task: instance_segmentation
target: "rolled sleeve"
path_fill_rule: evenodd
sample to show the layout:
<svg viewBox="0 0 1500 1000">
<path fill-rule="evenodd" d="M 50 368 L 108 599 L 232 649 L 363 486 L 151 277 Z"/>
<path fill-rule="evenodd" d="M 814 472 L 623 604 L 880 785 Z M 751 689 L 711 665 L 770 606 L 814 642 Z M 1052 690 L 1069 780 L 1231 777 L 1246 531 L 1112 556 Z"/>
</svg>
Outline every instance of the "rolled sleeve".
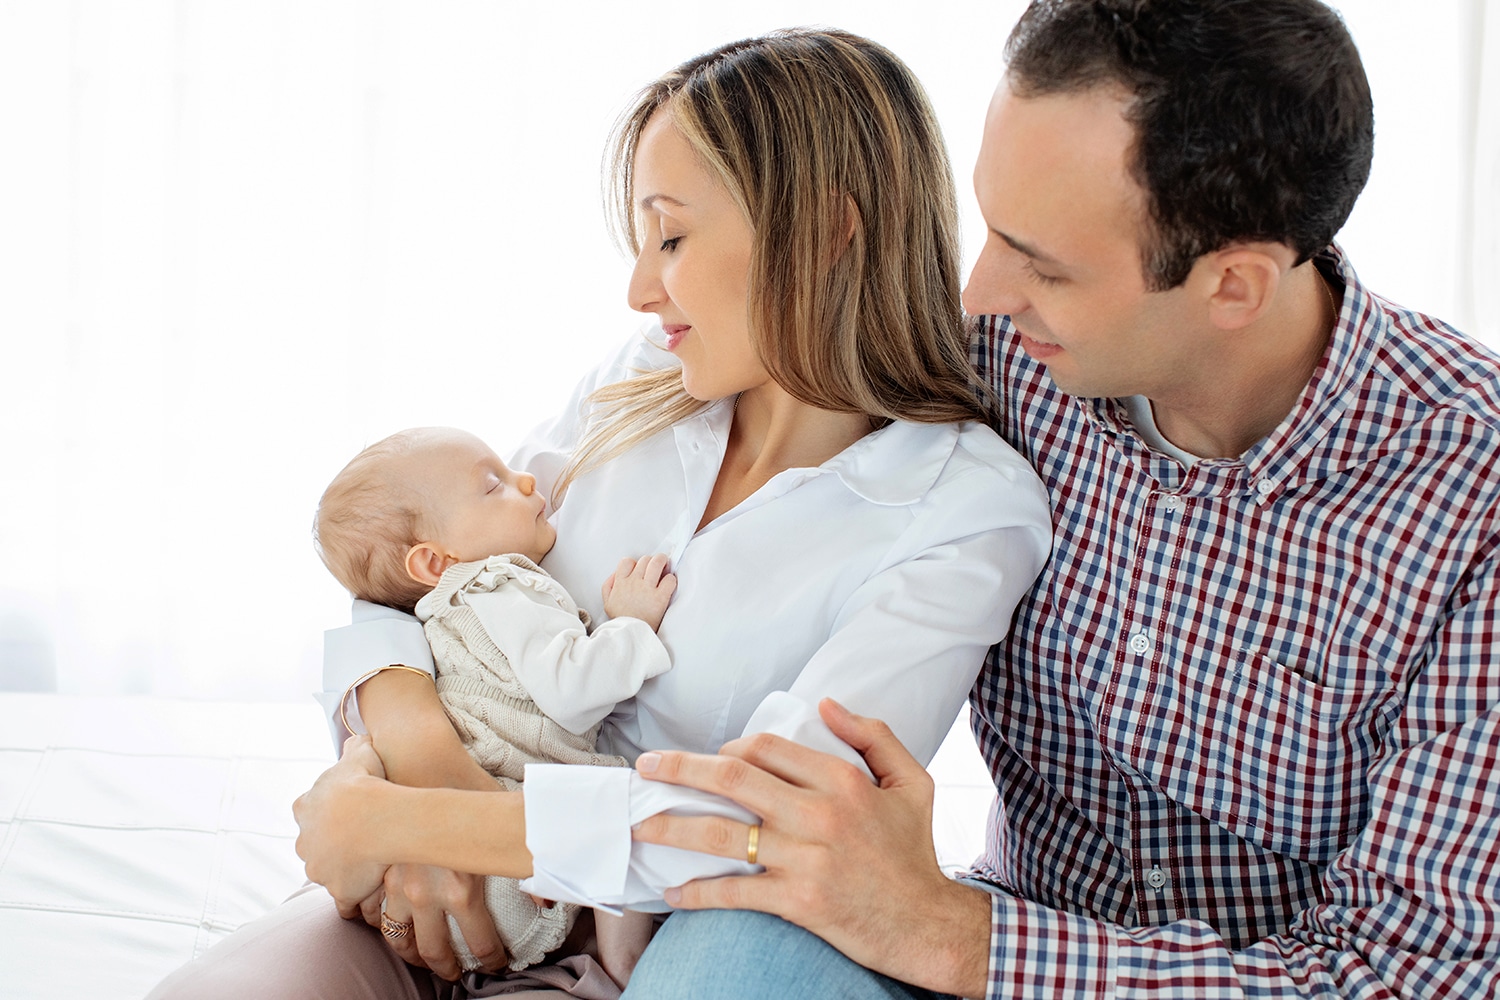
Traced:
<svg viewBox="0 0 1500 1000">
<path fill-rule="evenodd" d="M 533 857 L 533 876 L 522 883 L 523 890 L 546 898 L 606 908 L 665 912 L 670 908 L 661 900 L 665 890 L 693 879 L 759 873 L 763 867 L 660 845 L 637 843 L 631 839 L 631 827 L 649 817 L 664 812 L 684 816 L 720 815 L 746 823 L 758 821 L 753 813 L 725 800 L 695 790 L 646 781 L 630 769 L 579 765 L 529 764 L 524 785 L 528 847 Z M 580 821 L 580 803 L 587 803 L 587 821 Z"/>
<path fill-rule="evenodd" d="M 336 746 L 341 745 L 344 733 L 340 707 L 352 733 L 364 732 L 364 727 L 359 715 L 357 700 L 349 688 L 370 673 L 395 663 L 434 673 L 432 655 L 421 625 L 412 615 L 363 601 L 354 601 L 351 625 L 325 631 L 323 689 L 316 697 L 327 714 Z M 342 704 L 348 694 L 348 705 Z"/>
</svg>

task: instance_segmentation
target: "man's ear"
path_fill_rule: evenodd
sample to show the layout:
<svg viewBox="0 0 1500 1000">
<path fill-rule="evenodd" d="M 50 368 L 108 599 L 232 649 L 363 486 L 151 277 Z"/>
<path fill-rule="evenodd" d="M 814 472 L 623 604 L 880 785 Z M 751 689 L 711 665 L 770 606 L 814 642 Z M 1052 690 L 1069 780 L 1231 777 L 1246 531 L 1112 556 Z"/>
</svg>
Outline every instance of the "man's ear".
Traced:
<svg viewBox="0 0 1500 1000">
<path fill-rule="evenodd" d="M 445 554 L 434 543 L 422 542 L 410 547 L 405 559 L 405 567 L 410 579 L 429 587 L 436 586 L 445 570 L 459 561 L 455 557 Z"/>
<path fill-rule="evenodd" d="M 1214 326 L 1222 330 L 1238 330 L 1249 326 L 1266 313 L 1273 303 L 1283 275 L 1291 260 L 1283 261 L 1281 257 L 1291 255 L 1288 249 L 1241 245 L 1225 249 L 1209 255 L 1210 272 L 1209 317 Z M 1275 253 L 1276 248 L 1288 252 L 1281 254 Z"/>
</svg>

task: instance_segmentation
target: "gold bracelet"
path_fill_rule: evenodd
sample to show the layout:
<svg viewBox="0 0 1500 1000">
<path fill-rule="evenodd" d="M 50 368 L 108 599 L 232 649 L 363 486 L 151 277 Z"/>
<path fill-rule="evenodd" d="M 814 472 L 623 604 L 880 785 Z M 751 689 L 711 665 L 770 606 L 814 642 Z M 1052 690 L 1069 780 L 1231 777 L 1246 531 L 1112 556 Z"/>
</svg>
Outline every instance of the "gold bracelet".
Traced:
<svg viewBox="0 0 1500 1000">
<path fill-rule="evenodd" d="M 404 670 L 419 674 L 435 682 L 434 676 L 425 670 L 402 664 L 390 664 L 372 670 L 359 677 L 347 687 L 341 698 L 340 705 L 340 720 L 345 731 L 353 735 L 353 731 L 347 720 L 346 707 L 349 699 L 360 685 L 382 672 L 389 670 Z"/>
</svg>

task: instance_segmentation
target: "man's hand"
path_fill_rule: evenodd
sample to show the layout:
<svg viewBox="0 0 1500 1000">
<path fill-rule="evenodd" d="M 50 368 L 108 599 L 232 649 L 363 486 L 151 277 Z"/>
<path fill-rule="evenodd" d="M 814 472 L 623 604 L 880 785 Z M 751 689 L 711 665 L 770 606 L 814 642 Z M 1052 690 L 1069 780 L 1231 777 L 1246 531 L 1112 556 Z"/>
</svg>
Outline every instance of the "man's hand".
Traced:
<svg viewBox="0 0 1500 1000">
<path fill-rule="evenodd" d="M 622 559 L 616 570 L 604 583 L 601 590 L 605 611 L 611 618 L 632 617 L 646 621 L 654 630 L 658 629 L 677 584 L 676 576 L 667 572 L 668 559 L 664 554 L 657 554 L 640 560 Z"/>
<path fill-rule="evenodd" d="M 991 903 L 985 892 L 951 881 L 938 867 L 931 833 L 934 787 L 930 776 L 881 721 L 858 717 L 826 698 L 818 709 L 831 730 L 863 756 L 878 784 L 847 762 L 778 737 L 762 734 L 731 741 L 716 756 L 669 752 L 642 755 L 636 766 L 645 777 L 722 794 L 762 817 L 757 856 L 765 874 L 694 881 L 666 894 L 668 903 L 685 909 L 753 909 L 777 915 L 816 933 L 853 960 L 904 982 L 965 996 L 984 995 L 988 966 Z M 638 825 L 634 839 L 729 857 L 746 859 L 750 827 L 721 817 L 681 817 L 659 814 Z"/>
</svg>

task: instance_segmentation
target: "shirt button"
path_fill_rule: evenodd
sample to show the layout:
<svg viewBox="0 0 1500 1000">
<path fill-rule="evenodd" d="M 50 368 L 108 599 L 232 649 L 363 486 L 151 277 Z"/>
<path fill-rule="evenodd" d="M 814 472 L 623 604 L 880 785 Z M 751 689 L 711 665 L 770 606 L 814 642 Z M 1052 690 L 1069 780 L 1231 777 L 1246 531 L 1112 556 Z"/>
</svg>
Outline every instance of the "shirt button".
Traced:
<svg viewBox="0 0 1500 1000">
<path fill-rule="evenodd" d="M 1155 866 L 1147 873 L 1146 880 L 1149 886 L 1154 889 L 1159 891 L 1164 888 L 1168 880 L 1164 871 L 1159 866 Z"/>
<path fill-rule="evenodd" d="M 1134 634 L 1129 641 L 1129 646 L 1131 650 L 1137 654 L 1143 654 L 1147 652 L 1151 649 L 1151 639 L 1149 633 L 1144 631 Z"/>
<path fill-rule="evenodd" d="M 1181 509 L 1182 505 L 1182 501 L 1176 496 L 1167 496 L 1164 500 L 1164 507 L 1168 512 L 1175 513 Z"/>
<path fill-rule="evenodd" d="M 1275 484 L 1268 479 L 1262 478 L 1256 482 L 1255 487 L 1256 491 L 1263 497 L 1268 495 L 1275 489 Z"/>
</svg>

